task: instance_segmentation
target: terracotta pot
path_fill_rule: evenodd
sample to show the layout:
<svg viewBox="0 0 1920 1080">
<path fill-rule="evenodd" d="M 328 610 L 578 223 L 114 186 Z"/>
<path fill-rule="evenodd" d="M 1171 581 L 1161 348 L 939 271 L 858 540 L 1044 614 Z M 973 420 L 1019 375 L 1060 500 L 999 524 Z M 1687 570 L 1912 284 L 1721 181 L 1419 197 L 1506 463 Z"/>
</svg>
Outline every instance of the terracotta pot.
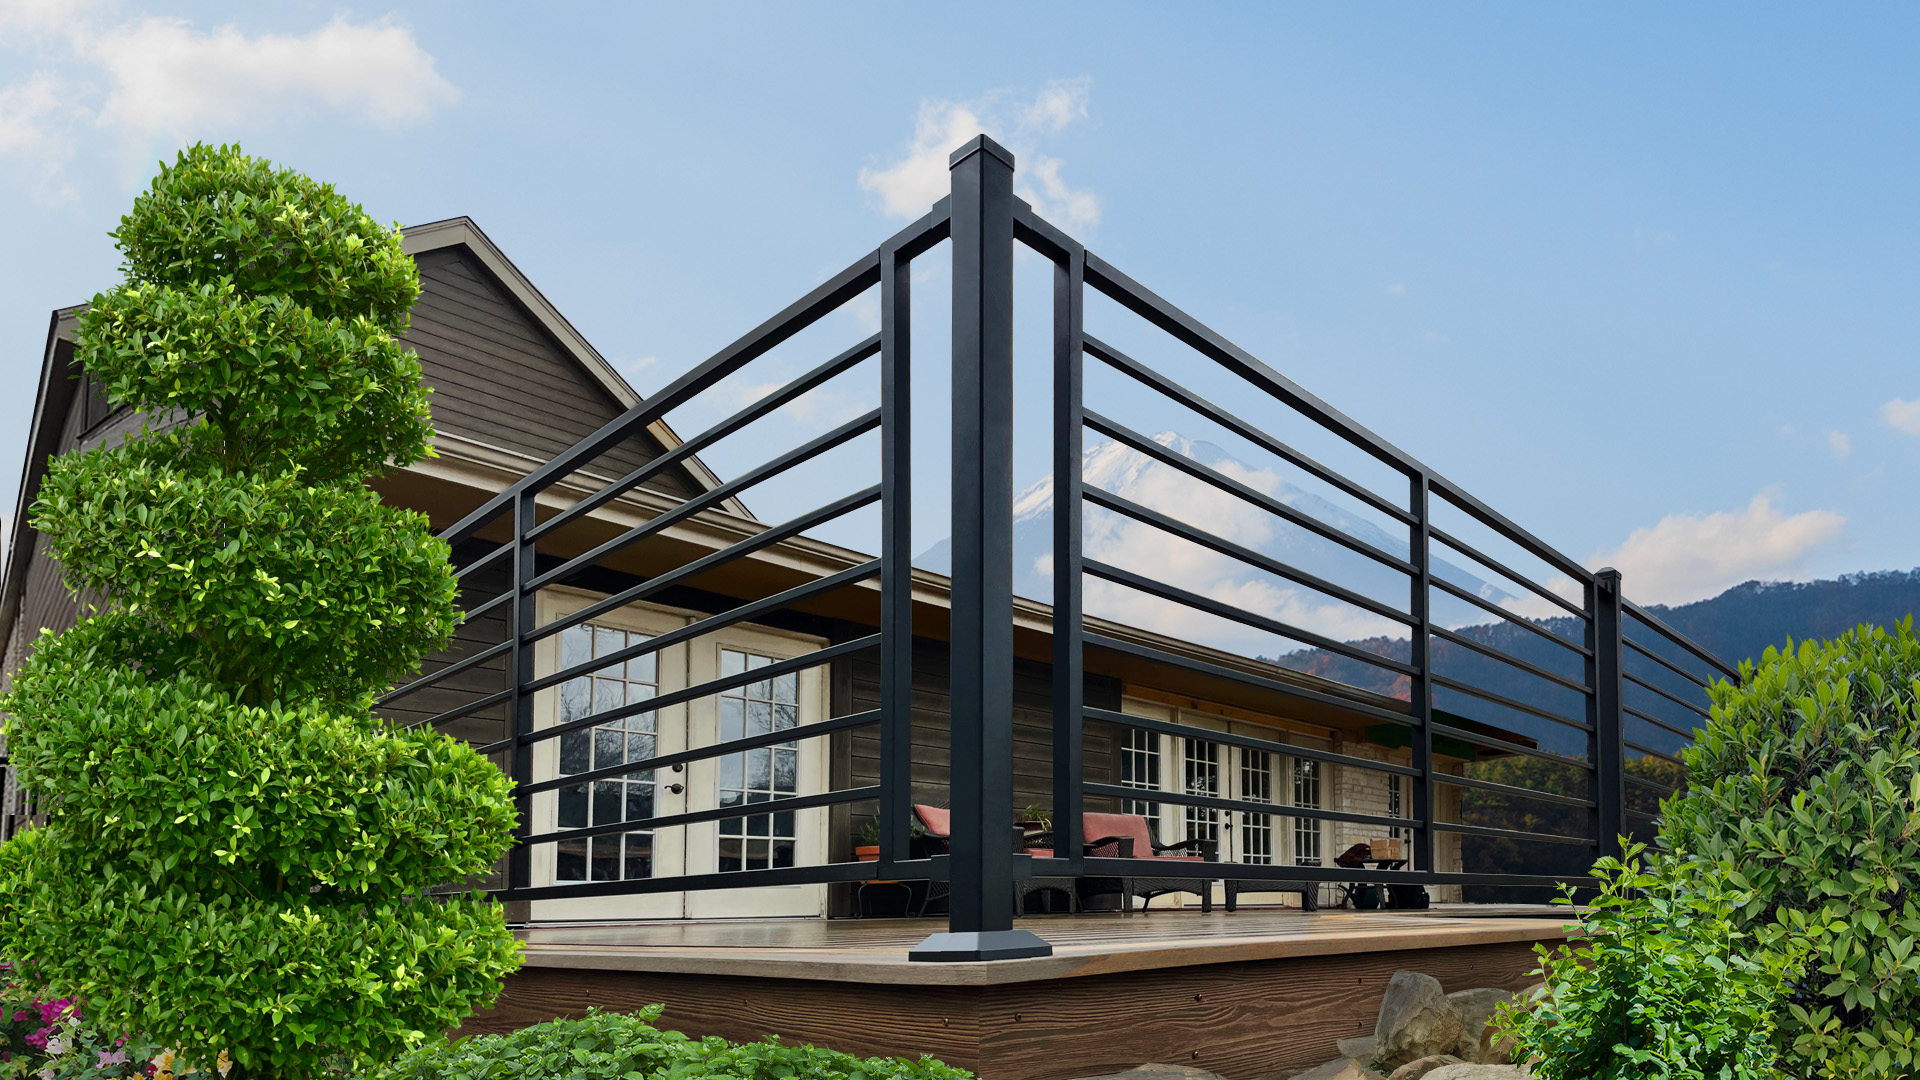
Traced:
<svg viewBox="0 0 1920 1080">
<path fill-rule="evenodd" d="M 878 861 L 880 850 L 879 845 L 864 845 L 854 847 L 854 853 L 859 861 Z"/>
</svg>

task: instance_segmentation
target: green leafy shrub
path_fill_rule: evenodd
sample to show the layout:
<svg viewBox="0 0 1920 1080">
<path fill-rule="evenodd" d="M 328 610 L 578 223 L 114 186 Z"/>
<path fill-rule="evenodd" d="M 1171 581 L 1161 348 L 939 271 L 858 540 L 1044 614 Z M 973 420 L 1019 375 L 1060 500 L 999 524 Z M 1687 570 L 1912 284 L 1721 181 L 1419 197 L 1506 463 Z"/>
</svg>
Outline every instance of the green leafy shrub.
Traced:
<svg viewBox="0 0 1920 1080">
<path fill-rule="evenodd" d="M 1555 948 L 1537 946 L 1548 992 L 1518 1011 L 1504 1005 L 1501 1021 L 1516 1038 L 1515 1061 L 1534 1059 L 1533 1075 L 1544 1080 L 1766 1080 L 1779 1076 L 1774 1045 L 1775 1013 L 1794 965 L 1790 957 L 1751 948 L 1750 939 L 1735 927 L 1735 911 L 1753 899 L 1750 893 L 1733 891 L 1739 876 L 1729 867 L 1688 866 L 1667 858 L 1643 870 L 1644 845 L 1633 845 L 1624 861 L 1604 857 L 1593 869 L 1601 888 L 1579 917 L 1585 935 Z M 1561 902 L 1573 902 L 1571 888 Z"/>
<path fill-rule="evenodd" d="M 971 1080 L 971 1074 L 930 1059 L 866 1058 L 810 1046 L 786 1046 L 774 1040 L 737 1045 L 715 1036 L 697 1040 L 653 1026 L 665 1007 L 656 1004 L 631 1015 L 595 1012 L 578 1019 L 557 1020 L 498 1035 L 481 1036 L 422 1047 L 396 1060 L 377 1080 L 724 1080 Z"/>
<path fill-rule="evenodd" d="M 1738 922 L 1772 953 L 1804 952 L 1807 961 L 1781 1012 L 1778 1041 L 1791 1071 L 1810 1077 L 1896 1078 L 1920 1074 L 1920 793 L 1920 646 L 1909 618 L 1892 631 L 1864 626 L 1832 642 L 1766 652 L 1759 666 L 1743 666 L 1743 685 L 1715 687 L 1713 717 L 1684 756 L 1690 771 L 1689 790 L 1664 803 L 1663 840 L 1679 855 L 1738 866 L 1754 895 L 1738 912 Z"/>
<path fill-rule="evenodd" d="M 457 617 L 447 552 L 422 515 L 382 505 L 365 479 L 426 455 L 432 433 L 418 359 L 398 346 L 419 281 L 398 237 L 328 186 L 225 147 L 194 146 L 164 168 L 116 231 L 127 282 L 94 300 L 78 325 L 78 357 L 114 401 L 178 423 L 118 445 L 55 460 L 32 511 L 71 585 L 100 591 L 109 607 L 60 637 L 44 634 L 0 707 L 18 776 L 50 810 L 46 825 L 0 845 L 0 951 L 50 996 L 78 997 L 101 1029 L 134 1033 L 200 1063 L 230 1052 L 234 1079 L 297 1077 L 384 1060 L 491 1002 L 519 955 L 498 907 L 479 894 L 436 898 L 428 889 L 486 872 L 510 842 L 514 815 L 505 777 L 468 747 L 429 733 L 390 731 L 371 714 L 373 697 L 449 637 Z"/>
</svg>

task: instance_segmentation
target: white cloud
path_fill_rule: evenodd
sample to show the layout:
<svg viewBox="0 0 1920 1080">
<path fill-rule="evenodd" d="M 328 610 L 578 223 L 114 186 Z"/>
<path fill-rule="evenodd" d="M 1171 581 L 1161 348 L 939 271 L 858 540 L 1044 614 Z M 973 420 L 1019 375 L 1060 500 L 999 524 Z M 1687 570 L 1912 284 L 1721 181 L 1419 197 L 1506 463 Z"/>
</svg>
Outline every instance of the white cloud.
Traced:
<svg viewBox="0 0 1920 1080">
<path fill-rule="evenodd" d="M 1610 565 L 1622 571 L 1626 593 L 1644 603 L 1683 603 L 1713 596 L 1728 587 L 1754 578 L 1775 579 L 1796 573 L 1812 550 L 1838 537 L 1845 522 L 1843 516 L 1831 510 L 1812 510 L 1790 515 L 1778 508 L 1769 494 L 1762 491 L 1742 511 L 1671 514 L 1653 526 L 1636 529 L 1618 549 L 1589 560 L 1591 567 Z"/>
<path fill-rule="evenodd" d="M 1395 297 L 1403 297 L 1407 295 L 1407 288 L 1402 284 L 1391 284 L 1386 287 L 1385 291 L 1387 295 Z"/>
<path fill-rule="evenodd" d="M 80 39 L 76 51 L 101 66 L 113 84 L 97 115 L 99 125 L 133 132 L 184 137 L 215 127 L 277 117 L 315 107 L 352 116 L 385 128 L 424 120 L 459 96 L 454 87 L 436 72 L 434 58 L 422 50 L 409 29 L 388 19 L 357 25 L 339 16 L 322 28 L 301 36 L 268 33 L 250 37 L 232 25 L 202 34 L 182 19 L 149 18 Z"/>
<path fill-rule="evenodd" d="M 1831 451 L 1836 458 L 1847 458 L 1852 452 L 1851 442 L 1849 434 L 1838 430 L 1828 432 L 1827 438 Z"/>
<path fill-rule="evenodd" d="M 343 16 L 307 34 L 249 33 L 231 25 L 203 33 L 185 20 L 151 17 L 111 24 L 90 19 L 84 5 L 48 0 L 0 0 L 0 44 L 17 51 L 33 51 L 42 68 L 0 88 L 0 156 L 22 171 L 42 174 L 42 199 L 64 192 L 51 182 L 89 130 L 107 133 L 128 161 L 150 159 L 156 142 L 176 144 L 196 138 L 231 140 L 249 126 L 280 123 L 312 113 L 329 113 L 386 129 L 425 120 L 457 98 L 459 92 L 436 71 L 434 58 L 422 49 L 410 29 L 390 19 L 355 24 Z"/>
<path fill-rule="evenodd" d="M 1062 175 L 1063 162 L 1041 151 L 1040 143 L 1086 117 L 1091 79 L 1083 78 L 1047 82 L 1031 99 L 1017 101 L 1009 91 L 997 91 L 973 102 L 923 101 L 916 116 L 914 136 L 901 159 L 883 168 L 863 168 L 859 175 L 859 186 L 878 195 L 884 212 L 899 219 L 916 217 L 949 191 L 948 156 L 953 150 L 981 132 L 1012 149 L 1018 161 L 1015 192 L 1044 217 L 1070 229 L 1096 226 L 1101 216 L 1098 196 L 1067 184 Z"/>
<path fill-rule="evenodd" d="M 1920 436 L 1920 399 L 1910 400 L 1895 398 L 1885 403 L 1880 410 L 1883 420 L 1890 426 L 1906 434 Z"/>
</svg>

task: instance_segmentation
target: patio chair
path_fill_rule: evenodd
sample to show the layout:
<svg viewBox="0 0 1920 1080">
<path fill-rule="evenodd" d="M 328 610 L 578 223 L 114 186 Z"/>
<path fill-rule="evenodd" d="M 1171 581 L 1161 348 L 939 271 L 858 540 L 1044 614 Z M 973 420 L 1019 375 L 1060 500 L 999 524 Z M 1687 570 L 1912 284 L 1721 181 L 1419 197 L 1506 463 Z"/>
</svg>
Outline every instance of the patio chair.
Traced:
<svg viewBox="0 0 1920 1080">
<path fill-rule="evenodd" d="M 951 808 L 935 803 L 915 803 L 911 809 L 925 834 L 920 838 L 924 855 L 949 854 L 951 835 Z M 1072 878 L 1033 878 L 1014 881 L 1015 912 L 1024 913 L 1027 894 L 1045 890 L 1062 892 L 1068 897 L 1070 913 L 1080 909 Z M 1025 837 L 1021 842 L 1021 850 L 1035 858 L 1052 858 L 1051 833 Z M 943 881 L 930 881 L 916 915 L 923 915 L 932 902 L 950 895 L 950 883 Z"/>
<path fill-rule="evenodd" d="M 1367 869 L 1367 862 L 1371 857 L 1371 846 L 1367 843 L 1356 843 L 1334 858 L 1334 865 L 1347 869 Z M 1365 882 L 1341 882 L 1342 894 L 1340 904 L 1342 908 L 1349 907 L 1359 910 L 1358 899 L 1361 890 L 1371 887 L 1378 888 Z"/>
<path fill-rule="evenodd" d="M 1167 845 L 1158 842 L 1147 819 L 1141 815 L 1086 812 L 1083 816 L 1083 835 L 1090 838 L 1085 845 L 1085 854 L 1090 857 L 1123 858 L 1170 862 L 1196 862 L 1213 861 L 1217 844 L 1212 840 L 1192 839 Z M 1212 911 L 1211 881 L 1192 878 L 1130 877 L 1126 878 L 1089 878 L 1079 879 L 1077 892 L 1083 902 L 1090 897 L 1117 893 L 1122 896 L 1123 910 L 1130 910 L 1130 899 L 1137 896 L 1143 899 L 1142 912 L 1146 911 L 1153 897 L 1178 892 L 1196 893 L 1201 897 L 1203 914 Z M 1172 855 L 1164 853 L 1181 850 L 1198 851 L 1198 855 Z"/>
</svg>

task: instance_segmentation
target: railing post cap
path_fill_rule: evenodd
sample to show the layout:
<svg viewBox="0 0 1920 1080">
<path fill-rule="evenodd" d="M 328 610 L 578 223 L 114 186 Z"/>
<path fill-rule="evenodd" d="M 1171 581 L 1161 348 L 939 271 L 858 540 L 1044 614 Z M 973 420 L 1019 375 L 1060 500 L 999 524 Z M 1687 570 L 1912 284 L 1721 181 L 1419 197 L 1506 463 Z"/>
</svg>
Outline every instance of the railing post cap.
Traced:
<svg viewBox="0 0 1920 1080">
<path fill-rule="evenodd" d="M 984 151 L 999 159 L 1010 169 L 1015 169 L 1015 159 L 1013 153 L 982 133 L 952 152 L 949 161 L 950 170 L 956 167 L 973 154 Z"/>
</svg>

